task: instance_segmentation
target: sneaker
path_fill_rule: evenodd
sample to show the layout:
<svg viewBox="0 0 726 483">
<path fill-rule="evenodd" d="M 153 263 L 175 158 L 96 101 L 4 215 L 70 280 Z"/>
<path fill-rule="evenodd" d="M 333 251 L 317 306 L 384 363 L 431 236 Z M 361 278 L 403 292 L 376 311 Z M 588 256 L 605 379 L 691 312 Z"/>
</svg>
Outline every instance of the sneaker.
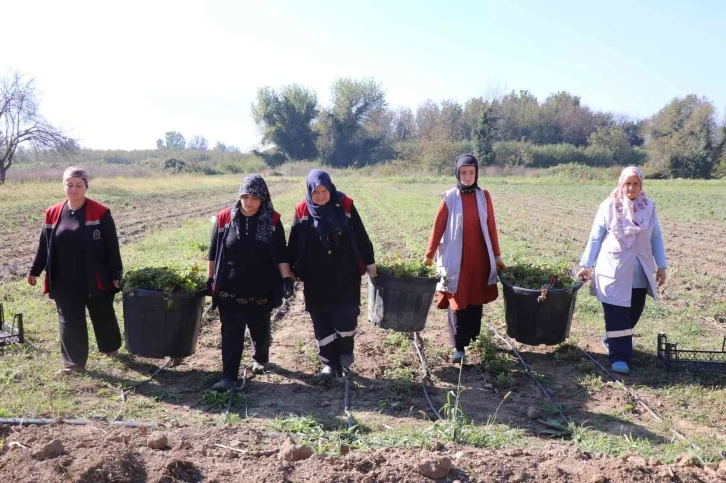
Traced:
<svg viewBox="0 0 726 483">
<path fill-rule="evenodd" d="M 328 365 L 324 365 L 324 366 L 320 373 L 319 374 L 320 377 L 327 378 L 334 376 L 335 373 L 334 368 Z"/>
<path fill-rule="evenodd" d="M 253 361 L 252 369 L 251 369 L 254 374 L 264 374 L 265 370 L 265 365 L 259 363 L 255 361 L 254 363 Z"/>
<path fill-rule="evenodd" d="M 607 336 L 604 336 L 602 340 L 602 345 L 605 350 L 609 353 L 609 344 Z"/>
<path fill-rule="evenodd" d="M 628 364 L 624 361 L 617 361 L 613 363 L 611 367 L 613 371 L 614 372 L 622 374 L 629 374 L 630 370 Z"/>
<path fill-rule="evenodd" d="M 454 363 L 462 363 L 465 357 L 465 351 L 463 350 L 455 350 L 452 361 Z"/>
<path fill-rule="evenodd" d="M 226 379 L 222 379 L 222 380 L 216 383 L 212 386 L 212 390 L 218 391 L 221 392 L 228 391 L 234 388 L 234 384 L 233 382 Z"/>
</svg>

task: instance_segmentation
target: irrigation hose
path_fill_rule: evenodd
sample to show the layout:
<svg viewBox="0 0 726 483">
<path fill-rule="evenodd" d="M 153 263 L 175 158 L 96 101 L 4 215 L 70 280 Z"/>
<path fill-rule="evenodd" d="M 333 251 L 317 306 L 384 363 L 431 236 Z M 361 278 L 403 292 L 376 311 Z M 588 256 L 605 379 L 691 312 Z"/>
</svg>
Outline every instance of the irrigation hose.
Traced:
<svg viewBox="0 0 726 483">
<path fill-rule="evenodd" d="M 673 435 L 690 445 L 695 450 L 700 453 L 704 451 L 685 435 L 675 428 L 668 424 L 652 409 L 648 405 L 640 396 L 627 386 L 610 371 L 605 368 L 590 354 L 578 347 L 578 350 L 584 355 L 605 374 L 612 380 L 615 382 L 624 390 L 658 422 L 666 425 Z M 703 459 L 697 454 L 698 459 L 703 463 Z"/>
<path fill-rule="evenodd" d="M 560 404 L 555 402 L 552 395 L 548 389 L 544 387 L 534 374 L 531 367 L 524 359 L 514 346 L 496 330 L 497 329 L 487 323 L 487 328 L 493 332 L 501 340 L 506 344 L 519 360 L 526 373 L 540 390 L 549 404 L 556 407 L 561 418 L 567 425 L 573 422 L 570 417 L 565 414 Z"/>
<path fill-rule="evenodd" d="M 435 415 L 439 421 L 444 419 L 433 403 L 427 388 L 427 383 L 429 380 L 429 373 L 427 364 L 423 353 L 423 349 L 419 346 L 419 336 L 418 332 L 413 332 L 413 343 L 418 356 L 422 365 L 423 376 L 421 381 L 424 394 L 427 401 L 434 415 Z"/>
<path fill-rule="evenodd" d="M 225 417 L 231 412 L 231 408 L 233 403 L 233 397 L 235 393 L 243 391 L 246 385 L 247 375 L 247 368 L 244 366 L 242 378 L 242 383 L 239 388 L 235 388 L 234 385 L 229 389 L 228 394 L 229 394 L 227 408 L 226 406 Z"/>
<path fill-rule="evenodd" d="M 167 357 L 165 363 L 161 366 L 153 373 L 146 379 L 130 386 L 126 387 L 120 389 L 121 406 L 119 410 L 115 416 L 111 421 L 114 422 L 118 421 L 122 414 L 125 408 L 125 404 L 127 400 L 126 391 L 136 388 L 150 381 L 159 373 L 163 370 L 167 368 L 175 359 L 171 357 Z"/>
<path fill-rule="evenodd" d="M 144 427 L 151 428 L 157 427 L 157 423 L 148 423 L 129 421 L 116 421 L 94 420 L 70 419 L 49 419 L 27 418 L 0 418 L 0 425 L 16 425 L 20 426 L 27 425 L 49 425 L 58 424 L 81 425 L 90 425 L 102 421 L 112 425 L 134 428 Z"/>
<path fill-rule="evenodd" d="M 347 429 L 351 429 L 355 424 L 353 418 L 352 412 L 350 407 L 349 388 L 349 372 L 345 369 L 343 370 L 344 386 L 344 412 L 347 418 Z"/>
</svg>

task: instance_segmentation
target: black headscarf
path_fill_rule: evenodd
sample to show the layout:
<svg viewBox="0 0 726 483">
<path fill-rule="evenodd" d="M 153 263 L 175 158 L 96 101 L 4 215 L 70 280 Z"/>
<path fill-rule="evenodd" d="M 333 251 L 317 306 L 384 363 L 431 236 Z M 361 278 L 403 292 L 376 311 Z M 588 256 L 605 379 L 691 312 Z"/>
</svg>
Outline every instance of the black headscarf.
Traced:
<svg viewBox="0 0 726 483">
<path fill-rule="evenodd" d="M 456 161 L 455 174 L 457 181 L 457 186 L 462 194 L 474 193 L 478 187 L 477 183 L 478 179 L 478 161 L 474 156 L 469 154 L 465 154 L 458 157 Z M 463 166 L 475 166 L 475 178 L 474 183 L 470 186 L 464 186 L 461 182 L 459 172 L 459 168 Z"/>
<path fill-rule="evenodd" d="M 243 180 L 240 186 L 239 193 L 240 197 L 243 195 L 248 194 L 260 199 L 261 203 L 260 207 L 256 215 L 258 215 L 256 239 L 270 244 L 272 233 L 272 224 L 273 206 L 267 185 L 261 175 L 257 174 L 249 174 Z M 232 224 L 236 234 L 240 239 L 241 215 L 241 199 L 238 199 L 232 208 L 231 213 Z"/>
<path fill-rule="evenodd" d="M 318 234 L 320 240 L 324 247 L 329 248 L 329 236 L 342 230 L 347 225 L 347 217 L 341 205 L 341 201 L 344 197 L 344 193 L 338 191 L 332 182 L 328 173 L 322 170 L 314 169 L 309 174 L 307 178 L 307 185 L 306 204 L 313 223 L 314 228 Z M 329 202 L 321 206 L 315 205 L 311 197 L 314 190 L 322 185 L 330 192 L 330 198 Z"/>
</svg>

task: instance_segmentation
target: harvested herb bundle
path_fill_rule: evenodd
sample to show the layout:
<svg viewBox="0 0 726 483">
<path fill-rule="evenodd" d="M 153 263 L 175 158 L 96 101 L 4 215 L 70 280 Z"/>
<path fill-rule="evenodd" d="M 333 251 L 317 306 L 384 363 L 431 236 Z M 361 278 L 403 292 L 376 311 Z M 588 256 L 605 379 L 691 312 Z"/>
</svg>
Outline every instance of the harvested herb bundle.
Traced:
<svg viewBox="0 0 726 483">
<path fill-rule="evenodd" d="M 140 289 L 162 291 L 167 293 L 176 292 L 193 293 L 205 288 L 206 279 L 202 274 L 198 265 L 183 268 L 170 266 L 140 268 L 128 271 L 124 276 L 122 284 L 124 293 L 128 293 L 136 289 Z"/>
<path fill-rule="evenodd" d="M 523 263 L 514 265 L 506 268 L 500 273 L 500 277 L 513 286 L 534 290 L 540 290 L 544 287 L 550 290 L 557 289 L 565 289 L 569 290 L 576 282 L 571 275 L 568 264 L 563 262 L 555 264 L 537 263 Z"/>
<path fill-rule="evenodd" d="M 381 263 L 377 264 L 377 268 L 380 273 L 397 277 L 428 277 L 433 278 L 437 277 L 436 266 L 428 267 L 421 261 L 405 261 L 401 259 L 395 260 L 388 260 Z"/>
</svg>

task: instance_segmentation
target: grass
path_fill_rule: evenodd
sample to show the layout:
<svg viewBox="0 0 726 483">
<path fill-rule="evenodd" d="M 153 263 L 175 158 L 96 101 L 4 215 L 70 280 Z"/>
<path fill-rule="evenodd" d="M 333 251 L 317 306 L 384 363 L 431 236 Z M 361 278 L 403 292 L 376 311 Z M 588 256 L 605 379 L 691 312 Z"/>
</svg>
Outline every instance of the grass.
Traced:
<svg viewBox="0 0 726 483">
<path fill-rule="evenodd" d="M 700 457 L 712 458 L 725 446 L 721 436 L 698 439 L 705 431 L 721 435 L 726 424 L 726 376 L 663 373 L 653 358 L 656 334 L 663 331 L 682 348 L 720 349 L 726 312 L 726 274 L 723 269 L 724 249 L 714 234 L 726 222 L 726 182 L 647 181 L 645 188 L 657 203 L 672 272 L 661 305 L 648 301 L 635 338 L 637 370 L 626 380 L 667 419 L 701 426 L 694 437 L 705 452 Z M 114 417 L 120 406 L 118 387 L 146 379 L 148 364 L 130 371 L 123 362 L 100 358 L 90 332 L 90 365 L 98 374 L 59 380 L 52 375 L 59 364 L 55 306 L 20 280 L 3 283 L 0 296 L 7 314 L 23 312 L 29 344 L 0 348 L 0 417 Z M 376 403 L 386 418 L 356 413 L 359 425 L 348 431 L 337 418 L 321 418 L 314 407 L 301 407 L 305 414 L 268 420 L 267 427 L 299 436 L 319 453 L 335 454 L 344 446 L 366 448 L 387 446 L 426 447 L 433 438 L 488 448 L 537 444 L 538 438 L 509 416 L 473 422 L 455 418 L 436 423 L 410 417 L 409 401 L 420 396 L 417 380 L 421 372 L 408 335 L 391 332 L 378 332 L 384 352 L 379 362 L 385 387 Z M 613 183 L 555 178 L 481 178 L 479 184 L 490 190 L 495 207 L 503 256 L 505 263 L 564 261 L 576 267 L 598 204 L 610 191 Z M 628 400 L 611 414 L 597 403 L 622 396 L 622 391 L 602 378 L 576 348 L 597 352 L 604 327 L 601 305 L 583 289 L 579 294 L 569 341 L 548 352 L 555 368 L 576 366 L 574 385 L 593 397 L 585 400 L 589 414 L 577 406 L 563 408 L 578 423 L 568 429 L 570 441 L 584 451 L 609 454 L 637 454 L 668 461 L 689 449 L 658 425 L 636 413 L 641 410 Z M 442 192 L 453 185 L 451 178 L 405 176 L 389 179 L 344 172 L 334 178 L 338 188 L 353 197 L 376 248 L 376 256 L 421 260 Z M 210 406 L 211 415 L 192 410 L 184 423 L 206 422 L 234 426 L 256 419 L 246 414 L 247 399 L 235 399 L 233 412 L 224 416 L 227 400 L 203 391 L 218 375 L 199 373 L 185 381 L 185 393 L 168 391 L 151 383 L 145 392 L 130 395 L 123 415 L 125 419 L 169 421 L 179 417 L 164 413 L 168 405 L 189 404 L 185 398 L 195 397 L 194 403 Z M 115 213 L 183 192 L 201 198 L 211 191 L 228 191 L 233 198 L 241 176 L 181 176 L 167 178 L 94 180 L 89 195 L 110 203 Z M 175 262 L 203 265 L 211 227 L 208 215 L 186 221 L 171 229 L 158 230 L 121 248 L 126 269 Z M 60 198 L 60 183 L 8 184 L 0 188 L 0 229 L 7 233 L 27 222 L 16 213 L 30 213 L 32 223 L 42 223 L 42 210 Z M 484 332 L 469 353 L 495 388 L 540 406 L 538 396 L 524 394 L 517 362 Z M 302 197 L 304 189 L 301 178 L 271 178 L 271 187 L 290 185 L 273 199 L 288 232 L 293 205 Z M 448 366 L 446 344 L 425 337 L 427 358 L 434 367 Z M 319 370 L 316 347 L 300 339 L 292 347 L 304 366 Z M 597 416 L 617 419 L 624 426 L 638 426 L 655 436 L 648 437 L 609 430 Z M 485 309 L 484 321 L 500 327 L 505 317 L 501 298 Z M 449 399 L 466 415 L 480 409 L 463 403 Z M 557 384 L 559 372 L 540 376 L 544 385 Z M 542 407 L 544 415 L 554 416 L 554 408 Z M 116 311 L 121 316 L 121 301 L 117 296 Z M 316 385 L 303 390 L 324 391 Z M 433 311 L 429 319 L 441 316 Z M 705 237 L 691 236 L 702 231 Z"/>
</svg>

